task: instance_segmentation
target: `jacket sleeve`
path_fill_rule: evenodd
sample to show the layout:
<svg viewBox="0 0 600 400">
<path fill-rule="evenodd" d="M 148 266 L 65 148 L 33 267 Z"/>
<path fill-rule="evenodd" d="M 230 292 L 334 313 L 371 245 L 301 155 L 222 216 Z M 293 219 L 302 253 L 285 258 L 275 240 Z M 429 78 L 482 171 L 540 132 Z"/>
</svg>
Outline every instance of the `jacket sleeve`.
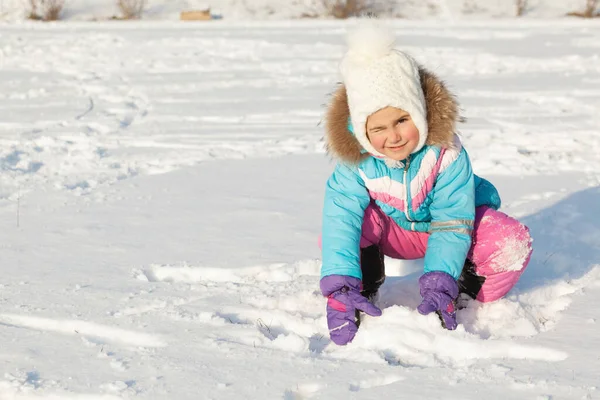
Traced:
<svg viewBox="0 0 600 400">
<path fill-rule="evenodd" d="M 469 159 L 465 150 L 461 149 L 457 158 L 448 165 L 438 176 L 434 187 L 433 200 L 430 206 L 431 219 L 429 239 L 425 256 L 424 267 L 425 272 L 441 271 L 449 274 L 457 280 L 460 275 L 472 242 L 471 237 L 475 215 L 475 194 L 474 177 Z M 448 152 L 444 156 L 449 156 Z"/>
<path fill-rule="evenodd" d="M 322 225 L 322 263 L 321 276 L 336 275 L 347 275 L 362 279 L 360 264 L 360 242 L 364 212 L 371 201 L 363 180 L 359 175 L 357 168 L 339 164 L 328 180 L 326 185 Z"/>
</svg>

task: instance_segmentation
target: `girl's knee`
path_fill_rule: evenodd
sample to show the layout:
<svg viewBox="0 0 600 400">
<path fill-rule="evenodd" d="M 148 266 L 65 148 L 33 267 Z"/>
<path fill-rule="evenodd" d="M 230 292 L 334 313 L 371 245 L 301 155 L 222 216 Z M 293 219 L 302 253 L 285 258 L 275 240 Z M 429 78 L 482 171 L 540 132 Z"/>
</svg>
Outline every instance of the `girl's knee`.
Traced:
<svg viewBox="0 0 600 400">
<path fill-rule="evenodd" d="M 503 251 L 509 253 L 514 253 L 515 257 L 520 260 L 522 264 L 525 264 L 525 260 L 528 258 L 532 251 L 532 247 L 531 245 L 533 240 L 530 234 L 528 227 L 515 219 L 507 216 L 505 220 L 504 225 L 500 230 L 504 239 L 504 247 Z M 523 265 L 524 268 L 527 265 Z"/>
<path fill-rule="evenodd" d="M 478 214 L 481 218 L 477 221 L 473 238 L 472 259 L 476 266 L 476 272 L 481 275 L 486 276 L 508 272 L 523 271 L 527 266 L 532 250 L 531 244 L 532 240 L 529 230 L 526 226 L 517 220 L 503 213 L 490 209 Z"/>
<path fill-rule="evenodd" d="M 532 238 L 528 227 L 512 217 L 506 216 L 499 227 L 502 237 L 504 240 L 505 251 L 514 252 L 522 258 L 524 258 L 531 253 Z"/>
<path fill-rule="evenodd" d="M 502 214 L 503 218 L 500 220 L 500 224 L 503 229 L 505 233 L 517 239 L 524 242 L 531 243 L 531 237 L 530 233 L 529 228 L 522 223 L 516 219 L 509 216 L 505 214 Z"/>
<path fill-rule="evenodd" d="M 522 244 L 522 247 L 529 247 L 532 241 L 530 233 L 528 228 L 518 220 L 503 213 L 486 207 L 481 207 L 477 209 L 474 233 L 474 241 L 488 242 L 487 244 L 495 243 L 499 244 L 503 242 L 510 245 Z"/>
</svg>

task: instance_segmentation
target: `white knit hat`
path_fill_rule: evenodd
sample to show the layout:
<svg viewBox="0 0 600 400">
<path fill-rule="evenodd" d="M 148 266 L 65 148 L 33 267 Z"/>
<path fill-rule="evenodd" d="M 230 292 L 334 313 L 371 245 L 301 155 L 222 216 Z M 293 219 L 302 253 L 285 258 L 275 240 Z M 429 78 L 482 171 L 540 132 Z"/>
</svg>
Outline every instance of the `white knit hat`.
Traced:
<svg viewBox="0 0 600 400">
<path fill-rule="evenodd" d="M 372 20 L 349 33 L 348 38 L 348 50 L 341 62 L 340 69 L 347 92 L 348 101 L 352 126 L 355 136 L 364 149 L 374 156 L 385 159 L 384 155 L 376 151 L 369 141 L 366 134 L 366 123 L 368 116 L 381 109 L 389 106 L 401 109 L 409 113 L 419 132 L 419 142 L 413 153 L 417 152 L 424 146 L 428 133 L 426 114 L 426 103 L 421 85 L 418 65 L 412 57 L 398 50 L 394 49 L 395 41 L 393 33 L 383 28 L 376 26 Z"/>
</svg>

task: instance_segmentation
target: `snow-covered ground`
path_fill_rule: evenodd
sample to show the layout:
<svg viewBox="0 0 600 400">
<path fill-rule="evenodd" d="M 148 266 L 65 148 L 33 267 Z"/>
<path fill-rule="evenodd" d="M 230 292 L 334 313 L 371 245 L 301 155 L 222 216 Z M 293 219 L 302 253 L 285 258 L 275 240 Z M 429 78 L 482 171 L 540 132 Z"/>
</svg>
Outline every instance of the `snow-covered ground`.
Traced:
<svg viewBox="0 0 600 400">
<path fill-rule="evenodd" d="M 442 77 L 458 95 L 468 122 L 459 126 L 477 172 L 496 183 L 504 199 L 504 211 L 519 217 L 532 229 L 536 249 L 528 271 L 507 298 L 490 305 L 473 304 L 459 313 L 458 331 L 443 331 L 435 318 L 417 314 L 419 263 L 388 260 L 388 278 L 382 292 L 383 317 L 366 319 L 353 344 L 339 348 L 328 341 L 324 299 L 318 294 L 319 252 L 317 247 L 324 183 L 333 165 L 322 150 L 320 122 L 328 94 L 336 83 L 346 23 L 312 21 L 189 25 L 173 23 L 24 24 L 0 26 L 0 399 L 354 399 L 394 398 L 485 399 L 600 399 L 600 224 L 600 27 L 593 22 L 563 20 L 528 22 L 395 22 L 400 44 Z"/>
<path fill-rule="evenodd" d="M 210 9 L 213 15 L 228 20 L 238 20 L 306 18 L 331 18 L 330 6 L 346 0 L 145 0 L 146 6 L 142 18 L 148 20 L 179 20 L 181 11 Z M 516 18 L 516 0 L 364 0 L 371 7 L 368 11 L 387 17 L 414 19 L 440 19 L 450 21 L 466 19 L 495 18 Z M 64 7 L 61 19 L 69 21 L 81 21 L 104 20 L 121 15 L 116 0 L 65 0 Z M 581 11 L 585 8 L 586 0 L 526 0 L 527 6 L 522 17 L 528 19 L 563 18 L 568 12 Z M 27 16 L 30 9 L 30 0 L 0 0 L 0 20 L 23 20 Z M 138 0 L 126 0 L 131 3 Z"/>
</svg>

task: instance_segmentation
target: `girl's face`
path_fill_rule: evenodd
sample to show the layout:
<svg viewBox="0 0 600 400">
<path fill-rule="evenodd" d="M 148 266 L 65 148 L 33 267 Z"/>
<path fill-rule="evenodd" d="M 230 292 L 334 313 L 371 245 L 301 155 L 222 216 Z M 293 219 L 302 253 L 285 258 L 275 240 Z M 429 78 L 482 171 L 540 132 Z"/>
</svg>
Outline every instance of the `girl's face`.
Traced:
<svg viewBox="0 0 600 400">
<path fill-rule="evenodd" d="M 367 120 L 366 126 L 367 136 L 370 142 L 377 151 L 394 160 L 398 161 L 406 159 L 418 145 L 419 139 L 419 132 L 412 120 L 410 116 L 406 111 L 393 107 L 386 107 L 370 115 Z"/>
</svg>

